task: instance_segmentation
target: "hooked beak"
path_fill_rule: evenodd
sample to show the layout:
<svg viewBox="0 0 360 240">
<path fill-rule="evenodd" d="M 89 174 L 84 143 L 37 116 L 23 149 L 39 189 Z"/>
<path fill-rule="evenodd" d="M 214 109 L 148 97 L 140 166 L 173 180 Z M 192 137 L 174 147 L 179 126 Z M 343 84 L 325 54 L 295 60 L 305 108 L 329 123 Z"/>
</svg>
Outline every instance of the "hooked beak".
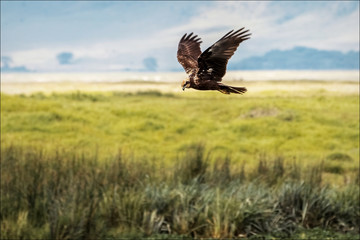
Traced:
<svg viewBox="0 0 360 240">
<path fill-rule="evenodd" d="M 184 91 L 186 87 L 190 85 L 190 82 L 187 82 L 187 84 L 186 82 L 182 88 L 183 92 Z"/>
</svg>

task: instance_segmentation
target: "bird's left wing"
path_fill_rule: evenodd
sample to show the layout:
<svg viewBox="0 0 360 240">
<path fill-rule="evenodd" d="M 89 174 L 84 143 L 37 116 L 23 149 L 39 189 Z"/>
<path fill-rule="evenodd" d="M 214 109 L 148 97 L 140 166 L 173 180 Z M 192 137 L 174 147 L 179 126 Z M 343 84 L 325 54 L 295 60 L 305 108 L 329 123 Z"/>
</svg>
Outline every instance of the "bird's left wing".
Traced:
<svg viewBox="0 0 360 240">
<path fill-rule="evenodd" d="M 178 62 L 182 65 L 186 72 L 186 73 L 190 74 L 194 69 L 197 69 L 198 65 L 198 57 L 200 56 L 201 52 L 200 46 L 201 42 L 197 35 L 193 35 L 193 33 L 188 34 L 190 35 L 185 34 L 181 39 L 178 46 L 177 56 Z"/>
<path fill-rule="evenodd" d="M 226 72 L 226 67 L 229 60 L 236 50 L 240 43 L 250 38 L 250 33 L 247 32 L 250 30 L 242 30 L 245 28 L 242 28 L 234 32 L 233 30 L 229 32 L 214 44 L 201 54 L 198 60 L 198 64 L 199 68 L 198 75 L 199 79 L 220 81 Z"/>
</svg>

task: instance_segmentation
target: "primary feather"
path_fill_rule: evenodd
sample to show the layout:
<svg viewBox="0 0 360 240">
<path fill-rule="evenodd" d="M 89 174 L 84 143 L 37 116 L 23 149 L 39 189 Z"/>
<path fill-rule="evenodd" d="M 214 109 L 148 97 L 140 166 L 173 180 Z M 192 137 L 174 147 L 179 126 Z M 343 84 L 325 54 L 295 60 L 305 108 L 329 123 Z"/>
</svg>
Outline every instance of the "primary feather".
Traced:
<svg viewBox="0 0 360 240">
<path fill-rule="evenodd" d="M 179 62 L 183 67 L 188 74 L 193 70 L 197 68 L 198 66 L 197 60 L 201 53 L 200 44 L 203 42 L 199 40 L 201 39 L 196 37 L 198 35 L 192 36 L 193 33 L 188 34 L 190 35 L 185 34 L 181 39 L 178 46 L 177 58 Z"/>
</svg>

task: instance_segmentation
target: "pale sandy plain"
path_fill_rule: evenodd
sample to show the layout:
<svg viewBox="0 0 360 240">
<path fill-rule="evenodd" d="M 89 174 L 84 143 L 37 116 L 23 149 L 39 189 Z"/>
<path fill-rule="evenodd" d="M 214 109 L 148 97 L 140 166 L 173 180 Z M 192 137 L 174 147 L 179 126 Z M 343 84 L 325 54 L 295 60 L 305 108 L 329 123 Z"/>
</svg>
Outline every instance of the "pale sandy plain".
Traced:
<svg viewBox="0 0 360 240">
<path fill-rule="evenodd" d="M 115 91 L 133 92 L 155 90 L 163 92 L 182 92 L 180 85 L 181 81 L 186 77 L 186 74 L 181 72 L 161 73 L 146 73 L 123 72 L 119 73 L 1 73 L 1 92 L 8 94 L 30 94 L 36 92 L 50 93 L 55 92 L 82 91 L 90 92 Z M 320 90 L 349 94 L 359 94 L 359 71 L 353 71 L 229 71 L 225 76 L 223 82 L 230 85 L 247 87 L 250 93 L 256 93 L 264 91 L 281 91 L 298 92 L 306 90 Z"/>
</svg>

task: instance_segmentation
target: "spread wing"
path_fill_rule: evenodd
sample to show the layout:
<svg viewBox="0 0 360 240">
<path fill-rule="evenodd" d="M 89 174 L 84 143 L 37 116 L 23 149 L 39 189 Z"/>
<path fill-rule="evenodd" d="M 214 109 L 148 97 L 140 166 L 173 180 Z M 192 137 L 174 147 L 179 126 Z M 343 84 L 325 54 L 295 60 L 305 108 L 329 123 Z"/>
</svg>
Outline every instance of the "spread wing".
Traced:
<svg viewBox="0 0 360 240">
<path fill-rule="evenodd" d="M 244 27 L 234 32 L 230 31 L 214 44 L 201 54 L 198 60 L 198 64 L 199 68 L 198 75 L 199 79 L 210 80 L 221 81 L 226 72 L 226 67 L 229 60 L 236 50 L 240 43 L 250 38 L 250 34 L 247 29 L 243 31 Z"/>
<path fill-rule="evenodd" d="M 178 46 L 177 56 L 178 62 L 182 65 L 185 70 L 187 74 L 189 74 L 195 69 L 198 67 L 198 57 L 200 56 L 201 52 L 200 46 L 201 42 L 197 35 L 193 36 L 192 37 L 193 33 L 188 34 L 190 35 L 185 34 L 181 39 Z"/>
</svg>

